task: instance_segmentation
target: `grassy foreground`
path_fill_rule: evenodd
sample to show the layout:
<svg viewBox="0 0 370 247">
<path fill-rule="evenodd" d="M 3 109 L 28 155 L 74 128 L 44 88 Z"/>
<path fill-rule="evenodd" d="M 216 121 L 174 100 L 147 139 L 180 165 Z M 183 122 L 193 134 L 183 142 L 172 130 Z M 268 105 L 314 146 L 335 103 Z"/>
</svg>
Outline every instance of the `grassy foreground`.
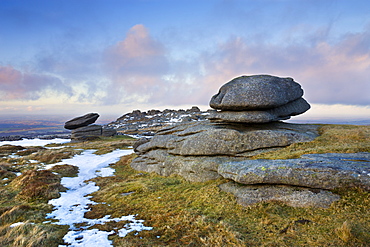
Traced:
<svg viewBox="0 0 370 247">
<path fill-rule="evenodd" d="M 233 196 L 219 190 L 218 186 L 228 180 L 221 179 L 204 183 L 190 183 L 177 176 L 165 177 L 133 170 L 129 165 L 135 154 L 121 158 L 113 167 L 116 171 L 115 176 L 93 179 L 102 188 L 93 194 L 94 201 L 106 203 L 92 206 L 90 212 L 86 213 L 86 218 L 99 218 L 109 214 L 114 217 L 132 214 L 139 214 L 136 218 L 145 220 L 144 225 L 153 227 L 152 231 L 133 232 L 122 238 L 115 235 L 110 237 L 115 246 L 370 246 L 370 193 L 359 189 L 336 191 L 342 198 L 327 209 L 309 208 L 294 208 L 278 203 L 260 203 L 247 207 L 243 207 L 237 204 Z M 47 185 L 41 186 L 45 190 L 35 195 L 25 192 L 18 182 L 21 177 L 15 178 L 10 175 L 9 170 L 19 169 L 23 171 L 41 166 L 41 163 L 55 162 L 55 157 L 73 156 L 80 149 L 97 149 L 100 154 L 128 145 L 124 141 L 114 138 L 85 143 L 71 144 L 62 149 L 52 150 L 39 149 L 16 160 L 12 158 L 2 158 L 0 178 L 0 246 L 55 246 L 62 243 L 61 239 L 67 230 L 64 226 L 57 226 L 43 223 L 46 212 L 52 210 L 46 201 L 55 195 L 55 190 L 61 190 L 55 177 L 43 173 L 38 176 L 50 176 Z M 277 151 L 262 154 L 253 158 L 294 158 L 307 153 L 346 152 L 370 152 L 370 126 L 324 125 L 320 129 L 320 136 L 311 142 L 295 144 Z M 126 222 L 112 222 L 102 225 L 96 225 L 93 227 L 109 231 L 123 226 Z M 8 225 L 20 221 L 28 221 L 36 224 L 26 224 L 11 228 Z M 29 163 L 28 160 L 44 160 L 38 163 Z M 10 177 L 6 180 L 2 180 L 5 176 Z M 23 181 L 32 181 L 30 178 Z"/>
</svg>

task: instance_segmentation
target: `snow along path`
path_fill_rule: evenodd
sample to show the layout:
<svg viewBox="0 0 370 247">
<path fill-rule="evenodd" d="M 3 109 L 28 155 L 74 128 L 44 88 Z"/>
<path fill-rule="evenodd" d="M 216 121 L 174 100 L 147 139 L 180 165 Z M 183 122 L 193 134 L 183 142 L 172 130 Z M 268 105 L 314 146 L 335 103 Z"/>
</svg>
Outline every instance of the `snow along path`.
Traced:
<svg viewBox="0 0 370 247">
<path fill-rule="evenodd" d="M 133 231 L 152 230 L 152 227 L 147 227 L 143 225 L 143 220 L 134 219 L 136 215 L 123 216 L 119 218 L 112 218 L 108 215 L 100 219 L 88 219 L 84 218 L 84 213 L 88 211 L 88 206 L 97 203 L 90 200 L 91 196 L 86 196 L 100 189 L 94 182 L 87 182 L 85 181 L 98 176 L 110 176 L 114 174 L 114 169 L 108 167 L 108 165 L 117 162 L 121 156 L 131 154 L 133 150 L 116 150 L 110 153 L 99 155 L 94 154 L 95 150 L 87 150 L 69 159 L 65 159 L 58 163 L 46 166 L 46 169 L 50 168 L 55 165 L 64 164 L 74 165 L 79 167 L 78 177 L 63 177 L 61 183 L 69 190 L 61 193 L 61 197 L 49 201 L 54 207 L 54 211 L 47 215 L 47 218 L 57 220 L 57 222 L 51 222 L 54 224 L 70 226 L 70 231 L 63 237 L 64 241 L 72 246 L 100 246 L 98 247 L 112 246 L 112 241 L 108 240 L 108 235 L 116 233 L 121 237 L 125 237 L 128 233 Z M 86 229 L 96 224 L 103 224 L 112 221 L 128 221 L 124 228 L 114 231 L 107 232 L 96 229 Z M 84 223 L 84 227 L 76 227 L 75 224 Z"/>
<path fill-rule="evenodd" d="M 45 146 L 45 145 L 54 143 L 57 144 L 63 144 L 71 141 L 69 140 L 71 139 L 63 139 L 59 138 L 51 139 L 37 139 L 39 138 L 32 139 L 28 139 L 24 138 L 24 139 L 16 141 L 0 141 L 0 146 L 5 145 L 11 145 L 30 146 Z"/>
</svg>

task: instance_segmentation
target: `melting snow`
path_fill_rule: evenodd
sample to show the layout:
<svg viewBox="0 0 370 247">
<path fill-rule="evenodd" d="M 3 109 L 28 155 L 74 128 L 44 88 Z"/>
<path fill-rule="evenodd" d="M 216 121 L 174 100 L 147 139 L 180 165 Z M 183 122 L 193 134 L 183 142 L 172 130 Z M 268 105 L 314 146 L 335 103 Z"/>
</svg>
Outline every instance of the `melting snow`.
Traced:
<svg viewBox="0 0 370 247">
<path fill-rule="evenodd" d="M 88 211 L 88 206 L 97 203 L 90 200 L 91 196 L 86 196 L 100 189 L 94 182 L 87 182 L 85 181 L 98 176 L 113 176 L 114 170 L 108 167 L 109 164 L 117 162 L 121 156 L 132 153 L 132 150 L 117 150 L 107 154 L 99 155 L 94 154 L 95 150 L 87 150 L 81 154 L 46 167 L 46 169 L 58 164 L 68 164 L 80 167 L 78 177 L 64 177 L 61 182 L 68 190 L 62 193 L 60 198 L 54 199 L 48 202 L 54 206 L 54 211 L 47 215 L 47 218 L 58 220 L 52 224 L 70 225 L 70 230 L 64 238 L 65 242 L 74 246 L 112 246 L 108 236 L 115 233 L 114 231 L 107 232 L 96 229 L 91 229 L 87 230 L 87 228 L 96 224 L 103 224 L 112 221 L 129 221 L 123 228 L 118 230 L 117 234 L 122 237 L 126 236 L 130 232 L 134 231 L 151 230 L 153 227 L 147 227 L 143 225 L 143 220 L 139 220 L 135 219 L 136 215 L 123 216 L 119 218 L 112 218 L 108 215 L 100 219 L 88 219 L 84 218 L 84 213 Z M 75 227 L 79 223 L 84 223 L 85 227 Z"/>
<path fill-rule="evenodd" d="M 53 143 L 57 144 L 61 144 L 65 143 L 70 142 L 70 139 L 62 139 L 58 138 L 49 140 L 41 139 L 35 138 L 37 139 L 24 139 L 17 141 L 2 141 L 0 142 L 0 146 L 8 144 L 12 145 L 29 146 L 42 146 Z"/>
<path fill-rule="evenodd" d="M 33 223 L 28 223 L 22 222 L 18 222 L 16 223 L 12 223 L 14 224 L 10 225 L 11 228 L 26 224 L 35 224 Z"/>
</svg>

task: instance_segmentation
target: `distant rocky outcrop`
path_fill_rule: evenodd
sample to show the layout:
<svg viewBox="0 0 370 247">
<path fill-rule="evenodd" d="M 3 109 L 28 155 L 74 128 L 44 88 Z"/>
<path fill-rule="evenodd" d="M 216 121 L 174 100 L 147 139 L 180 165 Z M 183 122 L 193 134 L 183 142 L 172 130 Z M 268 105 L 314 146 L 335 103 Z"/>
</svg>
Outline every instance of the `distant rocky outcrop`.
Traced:
<svg viewBox="0 0 370 247">
<path fill-rule="evenodd" d="M 107 127 L 112 128 L 117 130 L 118 134 L 131 135 L 136 137 L 149 136 L 147 137 L 154 136 L 156 132 L 164 127 L 173 125 L 179 123 L 202 121 L 206 120 L 206 118 L 213 110 L 206 111 L 202 111 L 196 106 L 194 106 L 190 109 L 184 110 L 182 109 L 178 110 L 166 109 L 162 111 L 158 110 L 150 110 L 146 112 L 143 112 L 139 110 L 135 110 L 120 117 L 115 121 L 108 124 Z"/>
<path fill-rule="evenodd" d="M 72 130 L 71 139 L 71 140 L 78 141 L 88 140 L 96 138 L 102 136 L 112 136 L 116 135 L 116 130 L 109 128 L 102 128 L 104 127 L 100 125 L 92 124 L 99 118 L 99 114 L 95 113 L 89 113 L 75 118 L 74 118 L 66 122 L 64 126 L 67 129 Z"/>
<path fill-rule="evenodd" d="M 234 194 L 243 206 L 262 201 L 281 201 L 293 206 L 309 206 L 326 207 L 340 197 L 327 190 L 338 188 L 357 187 L 369 190 L 370 170 L 368 161 L 359 162 L 355 160 L 364 158 L 355 155 L 341 156 L 326 154 L 304 156 L 300 159 L 283 161 L 259 160 L 250 160 L 248 157 L 261 153 L 285 147 L 293 143 L 310 141 L 318 136 L 317 125 L 295 124 L 284 123 L 279 121 L 305 112 L 310 108 L 309 104 L 302 98 L 303 92 L 300 85 L 291 78 L 282 78 L 266 75 L 238 77 L 222 86 L 218 94 L 212 97 L 209 105 L 217 111 L 208 111 L 208 120 L 195 122 L 183 122 L 160 129 L 152 139 L 140 139 L 134 146 L 135 152 L 139 155 L 130 163 L 134 169 L 142 171 L 153 172 L 166 176 L 177 174 L 182 176 L 189 181 L 205 181 L 222 177 L 233 181 L 219 187 L 223 190 Z"/>
</svg>

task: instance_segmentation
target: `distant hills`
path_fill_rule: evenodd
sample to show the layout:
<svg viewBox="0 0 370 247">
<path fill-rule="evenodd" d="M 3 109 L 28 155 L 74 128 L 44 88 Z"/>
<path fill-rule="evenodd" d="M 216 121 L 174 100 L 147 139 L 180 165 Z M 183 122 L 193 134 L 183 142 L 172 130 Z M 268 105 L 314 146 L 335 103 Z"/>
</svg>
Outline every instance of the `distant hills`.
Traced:
<svg viewBox="0 0 370 247">
<path fill-rule="evenodd" d="M 163 111 L 157 110 L 151 110 L 147 112 L 142 112 L 139 110 L 135 110 L 129 113 L 123 115 L 116 120 L 106 124 L 104 126 L 116 129 L 120 134 L 139 135 L 154 135 L 155 131 L 167 125 L 180 122 L 197 121 L 203 121 L 212 110 L 204 111 L 200 111 L 198 107 L 194 106 L 193 108 L 185 110 L 171 110 L 167 109 Z M 63 128 L 65 122 L 72 117 L 50 116 L 44 116 L 22 117 L 17 117 L 0 119 L 0 140 L 9 140 L 25 138 L 33 138 L 43 136 L 69 137 L 70 131 Z M 295 123 L 339 124 L 362 125 L 370 125 L 370 119 L 356 119 L 326 118 L 304 119 L 300 118 L 296 119 L 294 118 L 286 122 Z"/>
</svg>

